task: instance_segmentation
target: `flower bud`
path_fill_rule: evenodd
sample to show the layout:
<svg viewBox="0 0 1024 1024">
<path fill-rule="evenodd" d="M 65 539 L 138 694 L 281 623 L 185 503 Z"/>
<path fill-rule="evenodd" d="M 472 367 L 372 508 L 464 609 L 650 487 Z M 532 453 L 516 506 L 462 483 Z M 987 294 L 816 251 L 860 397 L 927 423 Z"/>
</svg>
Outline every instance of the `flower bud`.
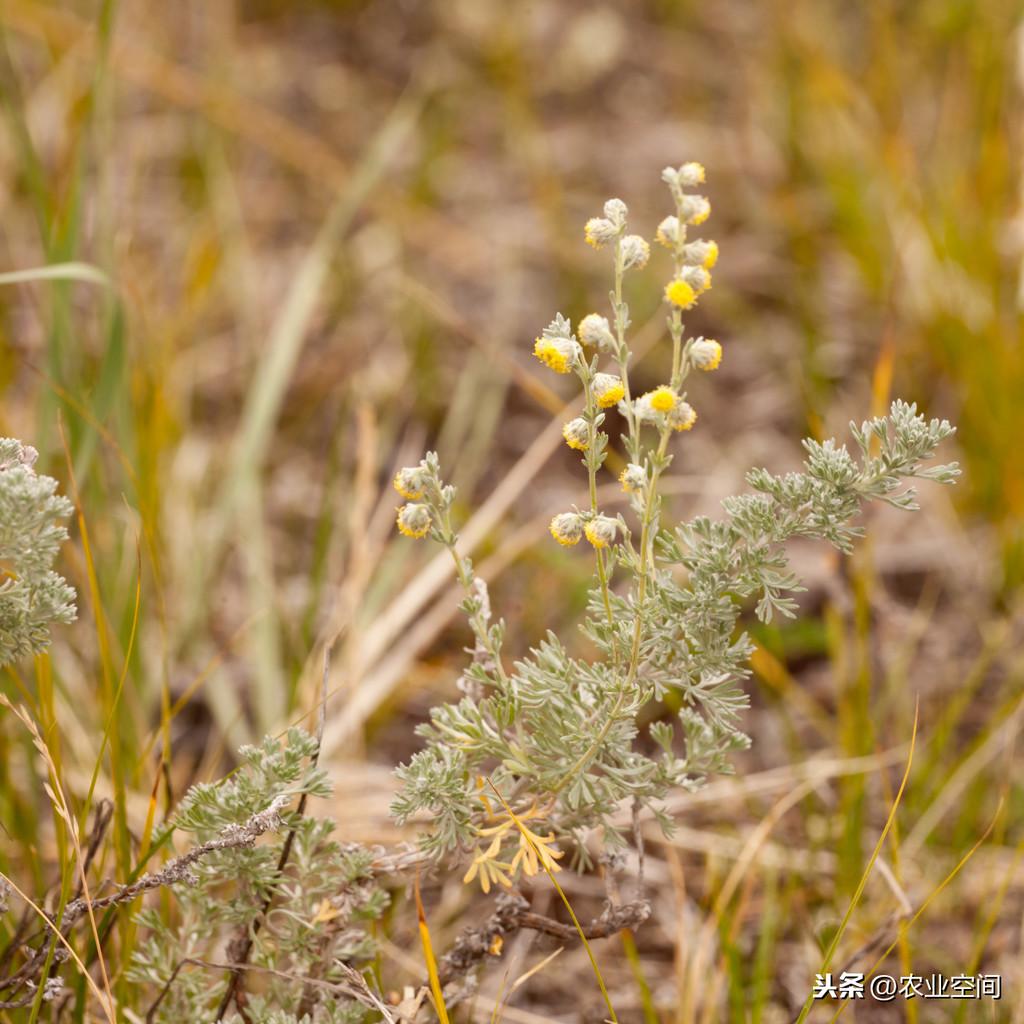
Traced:
<svg viewBox="0 0 1024 1024">
<path fill-rule="evenodd" d="M 585 241 L 595 249 L 599 249 L 615 239 L 620 231 L 612 221 L 606 218 L 590 218 L 585 225 Z"/>
<path fill-rule="evenodd" d="M 650 255 L 650 246 L 640 235 L 626 235 L 622 241 L 623 269 L 642 268 L 646 265 Z"/>
<path fill-rule="evenodd" d="M 686 188 L 691 188 L 705 182 L 705 168 L 698 162 L 688 162 L 678 168 L 666 167 L 662 172 L 661 178 L 677 193 Z"/>
<path fill-rule="evenodd" d="M 580 515 L 570 512 L 557 514 L 551 521 L 549 528 L 554 539 L 563 546 L 573 546 L 578 543 L 583 534 L 583 522 Z"/>
<path fill-rule="evenodd" d="M 676 431 L 686 431 L 691 429 L 696 421 L 697 417 L 696 411 L 685 401 L 680 401 L 668 415 L 667 420 L 669 426 Z"/>
<path fill-rule="evenodd" d="M 701 337 L 695 340 L 691 345 L 689 351 L 690 358 L 694 366 L 703 371 L 713 371 L 719 366 L 722 356 L 722 348 L 718 341 Z"/>
<path fill-rule="evenodd" d="M 614 406 L 625 397 L 624 384 L 618 376 L 605 373 L 597 373 L 593 380 L 592 389 L 595 400 L 601 408 L 609 408 Z"/>
<path fill-rule="evenodd" d="M 563 431 L 563 437 L 570 448 L 583 451 L 589 447 L 590 439 L 590 426 L 584 418 L 578 417 L 564 424 Z"/>
<path fill-rule="evenodd" d="M 398 509 L 397 520 L 398 529 L 403 535 L 413 538 L 421 538 L 426 535 L 432 524 L 431 514 L 427 506 L 419 503 L 409 503 Z"/>
<path fill-rule="evenodd" d="M 677 179 L 682 187 L 687 188 L 694 187 L 705 182 L 706 174 L 704 166 L 698 162 L 687 162 L 680 167 L 677 172 Z"/>
<path fill-rule="evenodd" d="M 709 270 L 714 267 L 718 260 L 719 250 L 716 242 L 702 239 L 698 239 L 686 245 L 683 250 L 683 259 L 688 265 L 701 266 Z"/>
<path fill-rule="evenodd" d="M 535 339 L 534 355 L 543 363 L 556 372 L 564 374 L 570 372 L 574 365 L 578 354 L 578 345 L 573 341 L 563 338 L 554 338 L 543 336 Z"/>
<path fill-rule="evenodd" d="M 604 352 L 611 349 L 616 342 L 607 318 L 595 313 L 591 313 L 584 317 L 578 325 L 579 338 L 584 344 L 596 347 Z"/>
<path fill-rule="evenodd" d="M 619 480 L 622 485 L 623 492 L 634 493 L 642 490 L 646 483 L 646 474 L 643 467 L 634 463 L 629 463 L 619 476 Z"/>
<path fill-rule="evenodd" d="M 698 195 L 687 195 L 682 197 L 681 212 L 684 221 L 689 224 L 698 225 L 706 221 L 711 211 L 710 202 L 706 197 Z"/>
<path fill-rule="evenodd" d="M 602 515 L 597 515 L 586 524 L 584 531 L 586 537 L 593 547 L 600 549 L 604 548 L 615 542 L 620 524 L 615 519 Z"/>
<path fill-rule="evenodd" d="M 606 218 L 611 221 L 616 228 L 621 230 L 625 225 L 628 213 L 627 205 L 620 199 L 616 198 L 610 198 L 604 205 L 603 211 Z"/>
<path fill-rule="evenodd" d="M 702 266 L 684 266 L 680 273 L 680 278 L 688 284 L 694 291 L 698 295 L 711 288 L 711 274 Z"/>
<path fill-rule="evenodd" d="M 426 475 L 422 467 L 404 467 L 398 471 L 393 482 L 394 489 L 403 497 L 410 500 L 415 500 L 423 497 L 426 480 Z"/>
<path fill-rule="evenodd" d="M 669 249 L 674 249 L 681 237 L 681 232 L 685 232 L 680 223 L 678 217 L 671 215 L 663 219 L 657 228 L 656 239 L 659 243 Z"/>
</svg>

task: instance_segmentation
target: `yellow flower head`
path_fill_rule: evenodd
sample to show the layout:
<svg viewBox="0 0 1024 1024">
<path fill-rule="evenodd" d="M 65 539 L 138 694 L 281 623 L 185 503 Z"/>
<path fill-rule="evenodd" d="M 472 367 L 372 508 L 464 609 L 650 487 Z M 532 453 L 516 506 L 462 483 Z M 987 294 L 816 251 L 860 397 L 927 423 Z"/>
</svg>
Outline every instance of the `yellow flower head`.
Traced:
<svg viewBox="0 0 1024 1024">
<path fill-rule="evenodd" d="M 622 490 L 628 493 L 635 493 L 641 490 L 644 486 L 646 482 L 646 474 L 643 467 L 634 463 L 629 463 L 618 478 L 622 486 Z"/>
<path fill-rule="evenodd" d="M 662 385 L 649 393 L 650 405 L 656 411 L 662 413 L 667 413 L 673 410 L 678 402 L 678 398 L 674 391 L 668 386 Z"/>
<path fill-rule="evenodd" d="M 560 544 L 567 547 L 577 545 L 583 534 L 583 526 L 582 519 L 577 513 L 567 512 L 556 515 L 551 521 L 549 529 L 554 539 Z"/>
<path fill-rule="evenodd" d="M 564 338 L 550 338 L 542 336 L 535 339 L 534 354 L 539 360 L 551 369 L 558 373 L 565 374 L 571 371 L 575 358 L 575 350 L 574 343 Z"/>
<path fill-rule="evenodd" d="M 712 240 L 707 243 L 707 251 L 703 261 L 703 266 L 708 269 L 712 268 L 717 264 L 719 253 L 719 248 L 716 242 Z"/>
<path fill-rule="evenodd" d="M 419 467 L 406 467 L 399 470 L 394 479 L 393 486 L 403 498 L 414 501 L 423 497 L 425 483 L 423 470 Z"/>
<path fill-rule="evenodd" d="M 669 426 L 676 431 L 687 431 L 691 429 L 696 421 L 697 417 L 696 411 L 686 402 L 682 401 L 671 412 L 668 417 Z"/>
<path fill-rule="evenodd" d="M 578 417 L 564 424 L 563 431 L 563 436 L 568 446 L 576 450 L 584 451 L 589 447 L 590 439 L 590 426 L 583 418 Z"/>
<path fill-rule="evenodd" d="M 584 531 L 586 538 L 595 549 L 603 549 L 616 540 L 618 529 L 618 524 L 616 520 L 602 515 L 597 515 L 586 524 Z"/>
<path fill-rule="evenodd" d="M 625 396 L 624 384 L 618 376 L 602 373 L 597 373 L 594 378 L 592 388 L 595 400 L 601 408 L 609 408 L 615 406 Z"/>
<path fill-rule="evenodd" d="M 697 298 L 697 294 L 690 284 L 680 278 L 676 278 L 667 285 L 664 292 L 667 301 L 680 308 L 689 308 Z"/>
<path fill-rule="evenodd" d="M 431 526 L 432 521 L 430 512 L 426 505 L 416 503 L 408 503 L 397 510 L 397 525 L 400 532 L 404 535 L 416 539 L 421 538 L 427 534 Z"/>
<path fill-rule="evenodd" d="M 722 347 L 716 340 L 699 338 L 690 347 L 690 357 L 694 366 L 703 371 L 713 371 L 719 366 L 722 356 Z"/>
</svg>

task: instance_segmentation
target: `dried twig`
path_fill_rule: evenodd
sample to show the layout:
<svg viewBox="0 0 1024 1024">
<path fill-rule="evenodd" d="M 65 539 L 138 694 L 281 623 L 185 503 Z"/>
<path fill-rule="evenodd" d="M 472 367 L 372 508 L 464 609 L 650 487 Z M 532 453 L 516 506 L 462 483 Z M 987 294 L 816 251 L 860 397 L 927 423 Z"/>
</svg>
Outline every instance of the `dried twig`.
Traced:
<svg viewBox="0 0 1024 1024">
<path fill-rule="evenodd" d="M 529 903 L 515 890 L 499 894 L 495 911 L 482 925 L 465 930 L 459 937 L 451 951 L 439 962 L 439 973 L 442 984 L 447 984 L 466 974 L 487 956 L 493 948 L 496 939 L 505 937 L 522 929 L 527 929 L 568 941 L 579 938 L 575 926 L 563 923 L 531 911 Z M 615 907 L 609 905 L 601 916 L 582 928 L 587 940 L 607 937 L 627 928 L 636 928 L 650 916 L 650 904 L 645 901 L 637 901 Z"/>
</svg>

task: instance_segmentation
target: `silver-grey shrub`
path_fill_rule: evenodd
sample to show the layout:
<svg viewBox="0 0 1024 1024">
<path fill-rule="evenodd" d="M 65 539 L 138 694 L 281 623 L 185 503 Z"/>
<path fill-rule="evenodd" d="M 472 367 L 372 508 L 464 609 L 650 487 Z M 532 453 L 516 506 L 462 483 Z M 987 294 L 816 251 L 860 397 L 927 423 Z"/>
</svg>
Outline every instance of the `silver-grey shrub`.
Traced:
<svg viewBox="0 0 1024 1024">
<path fill-rule="evenodd" d="M 69 535 L 60 521 L 71 515 L 73 507 L 69 500 L 57 494 L 57 481 L 50 477 L 37 475 L 33 468 L 38 453 L 12 438 L 0 438 L 0 666 L 27 655 L 40 653 L 50 643 L 50 626 L 56 623 L 69 623 L 75 619 L 75 591 L 52 568 L 60 545 Z"/>
</svg>

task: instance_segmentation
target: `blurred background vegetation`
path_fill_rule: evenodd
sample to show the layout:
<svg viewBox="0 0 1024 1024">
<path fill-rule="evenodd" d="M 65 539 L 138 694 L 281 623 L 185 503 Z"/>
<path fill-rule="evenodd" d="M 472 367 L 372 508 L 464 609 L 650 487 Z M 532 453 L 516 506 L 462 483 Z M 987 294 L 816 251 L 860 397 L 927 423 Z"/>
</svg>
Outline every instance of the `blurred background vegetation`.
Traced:
<svg viewBox="0 0 1024 1024">
<path fill-rule="evenodd" d="M 918 745 L 893 832 L 843 942 L 849 958 L 902 935 L 888 973 L 1004 973 L 1001 1003 L 858 1006 L 857 1020 L 1024 1020 L 1021 729 L 1024 553 L 1024 180 L 1021 166 L 1024 21 L 1012 0 L 627 2 L 428 0 L 5 3 L 0 14 L 0 272 L 75 262 L 74 280 L 32 280 L 0 287 L 0 432 L 33 443 L 80 511 L 62 569 L 80 591 L 80 622 L 59 632 L 50 655 L 4 675 L 0 688 L 33 710 L 79 807 L 100 761 L 96 793 L 115 802 L 115 825 L 96 877 L 127 878 L 145 838 L 193 780 L 219 777 L 241 744 L 310 717 L 322 644 L 337 634 L 324 758 L 338 785 L 333 808 L 346 838 L 391 844 L 408 838 L 387 821 L 391 766 L 417 748 L 411 729 L 434 701 L 451 696 L 466 639 L 445 560 L 393 536 L 392 472 L 434 446 L 461 492 L 467 538 L 518 650 L 581 612 L 592 564 L 544 540 L 546 519 L 584 495 L 585 479 L 558 437 L 568 393 L 529 358 L 533 335 L 559 309 L 574 320 L 607 302 L 607 263 L 582 244 L 582 223 L 612 194 L 630 203 L 633 228 L 649 236 L 668 208 L 659 169 L 693 158 L 706 164 L 720 259 L 713 289 L 687 327 L 723 341 L 724 369 L 693 387 L 700 423 L 684 440 L 669 482 L 676 514 L 713 513 L 750 465 L 796 466 L 801 436 L 827 436 L 903 397 L 956 423 L 964 477 L 951 495 L 927 488 L 921 514 L 871 513 L 868 541 L 848 564 L 815 547 L 797 556 L 809 588 L 799 622 L 759 629 L 749 730 L 755 742 L 736 776 L 672 806 L 681 826 L 670 842 L 650 831 L 648 876 L 660 895 L 631 969 L 618 939 L 597 945 L 622 1020 L 788 1021 L 802 1002 L 891 808 L 919 704 Z M 0 867 L 41 897 L 63 866 L 31 736 L 8 714 L 0 719 Z M 600 995 L 576 949 L 517 990 L 506 1020 L 600 1020 Z M 668 362 L 658 295 L 669 265 L 656 257 L 629 294 L 641 349 L 640 386 L 660 382 Z M 481 910 L 457 879 L 440 879 L 430 895 L 438 946 Z M 422 974 L 400 893 L 382 973 L 395 989 Z M 522 971 L 552 948 L 525 938 L 506 954 Z M 702 926 L 714 942 L 710 970 L 688 978 Z M 501 966 L 464 1018 L 489 1021 Z M 585 877 L 566 888 L 596 912 L 605 886 Z M 899 929 L 969 853 L 966 864 L 905 933 Z"/>
</svg>

